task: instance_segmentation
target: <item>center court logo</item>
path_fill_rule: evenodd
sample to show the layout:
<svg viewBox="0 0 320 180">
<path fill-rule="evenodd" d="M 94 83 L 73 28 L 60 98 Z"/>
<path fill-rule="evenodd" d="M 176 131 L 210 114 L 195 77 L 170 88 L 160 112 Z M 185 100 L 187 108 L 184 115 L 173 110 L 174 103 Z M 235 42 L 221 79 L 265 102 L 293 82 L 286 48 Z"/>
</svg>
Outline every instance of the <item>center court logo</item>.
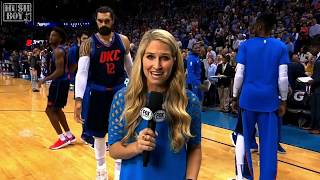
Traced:
<svg viewBox="0 0 320 180">
<path fill-rule="evenodd" d="M 7 3 L 1 2 L 1 24 L 4 22 L 22 22 L 27 23 L 33 21 L 33 11 L 34 11 L 32 3 Z"/>
</svg>

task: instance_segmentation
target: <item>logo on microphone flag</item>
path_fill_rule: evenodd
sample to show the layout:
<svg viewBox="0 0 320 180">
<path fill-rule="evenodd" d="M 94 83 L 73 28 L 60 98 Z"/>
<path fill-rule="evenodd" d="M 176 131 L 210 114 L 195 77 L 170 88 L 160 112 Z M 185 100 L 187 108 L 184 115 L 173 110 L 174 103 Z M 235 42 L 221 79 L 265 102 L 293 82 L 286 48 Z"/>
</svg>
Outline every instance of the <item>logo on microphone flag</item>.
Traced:
<svg viewBox="0 0 320 180">
<path fill-rule="evenodd" d="M 154 118 L 156 122 L 161 122 L 165 120 L 166 118 L 166 114 L 164 110 L 159 110 L 154 113 Z"/>
<path fill-rule="evenodd" d="M 149 108 L 145 107 L 141 109 L 140 112 L 140 116 L 145 120 L 151 120 L 153 116 L 153 114 L 151 110 Z"/>
</svg>

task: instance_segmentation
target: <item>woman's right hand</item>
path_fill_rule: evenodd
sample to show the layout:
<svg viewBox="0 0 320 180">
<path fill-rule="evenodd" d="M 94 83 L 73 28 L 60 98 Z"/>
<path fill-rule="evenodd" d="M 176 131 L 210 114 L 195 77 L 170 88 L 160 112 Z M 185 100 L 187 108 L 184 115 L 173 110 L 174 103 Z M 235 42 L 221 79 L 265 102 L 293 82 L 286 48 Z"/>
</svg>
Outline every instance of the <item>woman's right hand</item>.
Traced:
<svg viewBox="0 0 320 180">
<path fill-rule="evenodd" d="M 146 128 L 141 131 L 140 132 L 137 139 L 136 144 L 136 149 L 138 154 L 142 153 L 144 151 L 153 151 L 155 149 L 156 143 L 156 135 L 150 128 Z"/>
<path fill-rule="evenodd" d="M 74 113 L 74 117 L 75 121 L 82 124 L 83 122 L 82 118 L 81 117 L 82 106 L 82 102 L 81 100 L 77 100 L 76 98 L 75 102 Z"/>
</svg>

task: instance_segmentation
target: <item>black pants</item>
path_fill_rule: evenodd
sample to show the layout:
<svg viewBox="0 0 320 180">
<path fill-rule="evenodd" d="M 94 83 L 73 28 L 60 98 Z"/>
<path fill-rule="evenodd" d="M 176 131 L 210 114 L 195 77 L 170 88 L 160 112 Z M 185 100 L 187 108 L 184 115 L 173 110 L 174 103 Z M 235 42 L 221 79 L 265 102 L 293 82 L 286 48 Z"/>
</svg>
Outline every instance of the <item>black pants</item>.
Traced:
<svg viewBox="0 0 320 180">
<path fill-rule="evenodd" d="M 320 87 L 317 87 L 311 97 L 310 103 L 311 111 L 311 127 L 314 129 L 319 129 L 320 131 Z"/>
<path fill-rule="evenodd" d="M 13 63 L 13 65 L 14 77 L 17 78 L 19 77 L 20 67 L 19 63 Z"/>
<path fill-rule="evenodd" d="M 203 105 L 206 106 L 214 106 L 220 103 L 219 101 L 219 97 L 217 89 L 217 86 L 216 85 L 212 83 L 208 92 L 205 92 Z"/>
</svg>

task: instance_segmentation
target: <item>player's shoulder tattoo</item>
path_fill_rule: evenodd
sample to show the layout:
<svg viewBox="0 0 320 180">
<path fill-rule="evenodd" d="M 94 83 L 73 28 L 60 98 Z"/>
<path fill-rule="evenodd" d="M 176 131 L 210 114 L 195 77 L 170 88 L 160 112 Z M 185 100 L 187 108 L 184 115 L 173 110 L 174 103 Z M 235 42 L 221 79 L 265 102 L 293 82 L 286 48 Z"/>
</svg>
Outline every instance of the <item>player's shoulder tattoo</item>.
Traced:
<svg viewBox="0 0 320 180">
<path fill-rule="evenodd" d="M 81 58 L 81 56 L 88 56 L 90 55 L 91 43 L 92 39 L 90 38 L 89 38 L 81 44 L 79 52 Z"/>
<path fill-rule="evenodd" d="M 128 43 L 130 42 L 128 37 L 122 34 L 119 34 L 123 42 L 124 40 L 127 44 Z"/>
</svg>

